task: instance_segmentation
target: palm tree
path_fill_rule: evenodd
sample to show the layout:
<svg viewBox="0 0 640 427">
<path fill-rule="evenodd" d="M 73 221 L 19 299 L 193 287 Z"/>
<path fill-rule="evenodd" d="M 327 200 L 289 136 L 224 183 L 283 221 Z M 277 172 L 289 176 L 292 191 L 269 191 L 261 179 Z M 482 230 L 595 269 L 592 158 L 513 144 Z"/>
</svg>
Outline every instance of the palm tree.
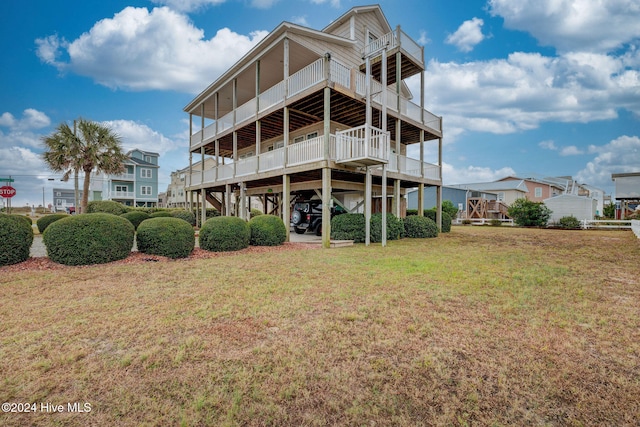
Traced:
<svg viewBox="0 0 640 427">
<path fill-rule="evenodd" d="M 72 172 L 77 173 L 82 170 L 84 174 L 83 190 L 81 205 L 81 212 L 86 212 L 90 182 L 91 171 L 101 172 L 108 174 L 118 174 L 124 172 L 124 163 L 128 157 L 123 153 L 120 143 L 120 138 L 107 126 L 91 121 L 80 119 L 77 124 L 77 132 L 75 125 L 73 130 L 65 123 L 61 123 L 53 134 L 41 138 L 47 149 L 43 154 L 43 159 L 54 172 L 63 172 L 63 181 L 67 181 Z"/>
</svg>

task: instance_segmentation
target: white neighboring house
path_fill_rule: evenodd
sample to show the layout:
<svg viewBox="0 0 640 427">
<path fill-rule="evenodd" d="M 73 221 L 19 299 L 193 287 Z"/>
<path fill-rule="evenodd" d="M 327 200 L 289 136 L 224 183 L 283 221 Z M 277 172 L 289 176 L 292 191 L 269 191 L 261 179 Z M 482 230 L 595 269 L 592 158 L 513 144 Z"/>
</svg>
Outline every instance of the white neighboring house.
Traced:
<svg viewBox="0 0 640 427">
<path fill-rule="evenodd" d="M 562 217 L 573 216 L 579 220 L 593 220 L 597 214 L 598 210 L 598 201 L 594 198 L 572 194 L 564 194 L 553 197 L 544 200 L 544 204 L 552 211 L 549 221 L 551 223 L 558 222 Z"/>
</svg>

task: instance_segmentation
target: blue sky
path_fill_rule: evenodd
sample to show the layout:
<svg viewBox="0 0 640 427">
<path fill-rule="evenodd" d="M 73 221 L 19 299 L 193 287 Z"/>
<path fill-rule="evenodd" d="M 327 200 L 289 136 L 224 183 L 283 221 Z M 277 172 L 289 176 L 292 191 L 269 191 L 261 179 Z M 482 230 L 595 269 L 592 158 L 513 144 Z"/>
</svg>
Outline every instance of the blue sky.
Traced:
<svg viewBox="0 0 640 427">
<path fill-rule="evenodd" d="M 570 176 L 613 194 L 611 174 L 640 170 L 640 0 L 383 0 L 379 2 L 392 28 L 398 25 L 415 40 L 424 45 L 427 60 L 425 106 L 444 119 L 443 179 L 445 184 L 492 181 L 506 176 Z M 0 3 L 0 48 L 4 55 L 0 72 L 0 177 L 14 176 L 17 193 L 12 205 L 41 204 L 44 187 L 46 204 L 51 203 L 51 186 L 73 184 L 47 181 L 54 176 L 41 161 L 41 137 L 51 133 L 57 125 L 81 117 L 109 124 L 123 139 L 124 149 L 140 148 L 161 153 L 160 190 L 165 190 L 171 171 L 188 166 L 188 115 L 181 110 L 188 102 L 284 20 L 320 30 L 355 5 L 371 4 L 345 0 L 85 0 L 6 0 Z M 419 79 L 409 83 L 415 95 L 419 94 Z"/>
</svg>

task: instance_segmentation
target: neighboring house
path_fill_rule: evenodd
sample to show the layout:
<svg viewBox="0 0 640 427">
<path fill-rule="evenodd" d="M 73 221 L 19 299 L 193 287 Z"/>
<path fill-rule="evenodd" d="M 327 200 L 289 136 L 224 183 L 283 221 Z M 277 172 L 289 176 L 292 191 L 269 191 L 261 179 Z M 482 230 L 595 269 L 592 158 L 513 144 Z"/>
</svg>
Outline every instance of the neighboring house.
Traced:
<svg viewBox="0 0 640 427">
<path fill-rule="evenodd" d="M 536 202 L 543 202 L 544 200 L 564 193 L 567 187 L 566 182 L 563 186 L 560 182 L 545 179 L 529 178 L 521 178 L 513 176 L 508 176 L 497 181 L 497 182 L 506 181 L 514 181 L 523 182 L 528 190 L 526 197 L 528 200 Z"/>
<path fill-rule="evenodd" d="M 529 191 L 524 180 L 508 180 L 501 181 L 450 185 L 450 187 L 465 190 L 467 195 L 466 210 L 466 218 L 473 219 L 503 219 L 508 218 L 508 206 L 518 199 L 527 197 Z"/>
<path fill-rule="evenodd" d="M 479 197 L 488 201 L 493 200 L 497 200 L 497 194 L 493 193 L 474 191 L 466 189 L 457 188 L 450 186 L 442 186 L 442 200 L 448 200 L 452 202 L 454 206 L 458 207 L 458 218 L 467 218 L 468 199 L 474 197 Z M 424 196 L 424 209 L 430 209 L 436 207 L 437 195 L 434 187 L 426 187 L 423 192 Z M 418 189 L 413 189 L 408 192 L 407 197 L 407 201 L 408 209 L 418 209 Z"/>
<path fill-rule="evenodd" d="M 70 212 L 75 211 L 75 190 L 72 188 L 53 188 L 53 209 L 57 212 Z M 80 203 L 82 197 L 83 191 L 79 189 L 78 198 L 78 203 Z"/>
<path fill-rule="evenodd" d="M 158 195 L 158 204 L 157 206 L 161 208 L 166 208 L 167 206 L 167 193 L 165 192 L 160 192 Z"/>
<path fill-rule="evenodd" d="M 239 198 L 241 218 L 246 215 L 249 196 L 259 197 L 280 208 L 277 212 L 288 224 L 293 194 L 316 195 L 322 198 L 324 245 L 328 246 L 330 207 L 333 202 L 354 211 L 365 205 L 365 217 L 370 213 L 373 197 L 392 200 L 379 205 L 381 210 L 389 209 L 397 215 L 401 213 L 401 200 L 408 189 L 430 187 L 441 190 L 442 119 L 424 108 L 424 74 L 426 65 L 423 48 L 398 27 L 392 28 L 378 5 L 352 8 L 321 31 L 286 22 L 281 24 L 185 107 L 191 128 L 190 153 L 201 161 L 199 170 L 192 170 L 187 183 L 187 191 L 197 192 L 204 198 L 218 200 L 224 215 L 231 215 L 233 195 Z M 405 80 L 413 76 L 419 89 L 414 102 Z M 422 153 L 436 151 L 435 158 L 429 164 Z M 434 141 L 435 149 L 420 149 L 427 141 Z M 407 156 L 409 145 L 417 148 L 409 151 L 421 153 L 414 158 Z M 215 160 L 212 167 L 207 166 L 206 159 Z"/>
<path fill-rule="evenodd" d="M 624 219 L 625 217 L 634 213 L 640 205 L 640 172 L 634 172 L 630 173 L 626 173 L 612 174 L 612 179 L 615 184 L 615 198 L 620 207 L 616 213 L 617 219 Z"/>
<path fill-rule="evenodd" d="M 119 175 L 103 175 L 99 178 L 103 180 L 103 199 L 117 201 L 127 206 L 150 207 L 155 207 L 158 203 L 158 177 L 159 169 L 158 162 L 159 154 L 157 153 L 135 149 L 127 152 L 128 160 L 124 162 L 125 172 Z"/>
<path fill-rule="evenodd" d="M 563 194 L 544 200 L 544 204 L 552 211 L 549 221 L 551 223 L 558 222 L 562 217 L 573 216 L 579 220 L 592 220 L 598 215 L 597 210 L 598 204 L 597 200 L 589 197 L 572 194 Z"/>
</svg>

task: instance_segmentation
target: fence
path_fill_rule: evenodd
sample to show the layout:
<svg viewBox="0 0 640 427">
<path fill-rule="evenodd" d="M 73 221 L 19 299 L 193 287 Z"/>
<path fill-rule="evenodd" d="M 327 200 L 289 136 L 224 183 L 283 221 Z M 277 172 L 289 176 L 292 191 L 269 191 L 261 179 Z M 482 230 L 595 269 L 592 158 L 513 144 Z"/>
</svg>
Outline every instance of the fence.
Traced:
<svg viewBox="0 0 640 427">
<path fill-rule="evenodd" d="M 632 229 L 632 220 L 588 220 L 584 219 L 586 220 L 581 220 L 581 229 L 597 229 L 599 228 L 604 229 Z"/>
</svg>

